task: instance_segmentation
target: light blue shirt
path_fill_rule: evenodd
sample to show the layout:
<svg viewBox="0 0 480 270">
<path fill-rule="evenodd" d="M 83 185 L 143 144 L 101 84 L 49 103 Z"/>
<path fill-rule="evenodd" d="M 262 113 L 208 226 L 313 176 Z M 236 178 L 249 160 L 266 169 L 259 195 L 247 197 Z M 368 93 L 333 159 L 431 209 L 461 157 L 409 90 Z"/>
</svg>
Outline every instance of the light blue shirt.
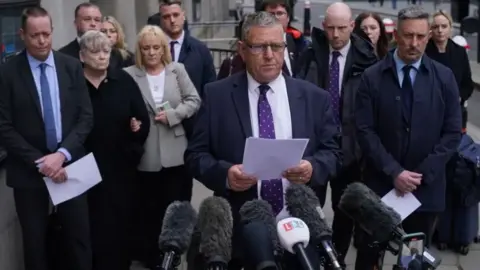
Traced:
<svg viewBox="0 0 480 270">
<path fill-rule="evenodd" d="M 393 56 L 395 62 L 397 74 L 399 82 L 399 86 L 402 87 L 403 80 L 405 75 L 402 69 L 403 67 L 407 65 L 404 61 L 399 58 L 397 53 L 398 53 L 397 49 L 396 49 Z M 412 84 L 413 85 L 420 66 L 422 58 L 420 58 L 420 59 L 410 65 L 413 67 L 410 71 L 410 77 Z"/>
<path fill-rule="evenodd" d="M 40 82 L 41 71 L 40 64 L 45 63 L 47 66 L 45 70 L 46 76 L 48 81 L 50 93 L 52 100 L 52 105 L 54 117 L 56 133 L 57 141 L 59 144 L 62 140 L 62 132 L 61 109 L 58 80 L 53 54 L 51 51 L 48 58 L 43 62 L 36 59 L 27 53 L 27 57 L 30 68 L 33 76 L 37 91 L 43 116 L 43 105 L 41 89 Z M 69 152 L 65 148 L 61 148 L 56 151 L 63 153 L 66 157 L 67 161 L 71 161 L 71 156 Z"/>
</svg>

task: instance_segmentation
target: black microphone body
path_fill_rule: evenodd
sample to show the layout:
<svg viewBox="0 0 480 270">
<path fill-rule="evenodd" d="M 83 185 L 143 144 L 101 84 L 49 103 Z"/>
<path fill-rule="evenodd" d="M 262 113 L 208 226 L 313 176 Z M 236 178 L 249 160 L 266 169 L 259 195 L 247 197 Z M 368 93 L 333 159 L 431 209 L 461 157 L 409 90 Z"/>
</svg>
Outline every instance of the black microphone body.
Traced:
<svg viewBox="0 0 480 270">
<path fill-rule="evenodd" d="M 305 250 L 303 243 L 298 243 L 294 245 L 293 246 L 293 251 L 294 251 L 297 258 L 300 262 L 301 265 L 304 270 L 315 270 L 310 261 Z"/>
<path fill-rule="evenodd" d="M 263 200 L 254 199 L 256 200 L 246 201 L 239 210 L 241 222 L 243 225 L 243 229 L 244 235 L 247 235 L 246 231 L 250 231 L 250 235 L 252 241 L 249 245 L 245 245 L 246 250 L 250 248 L 247 247 L 262 248 L 255 239 L 264 239 L 264 249 L 256 251 L 259 252 L 258 256 L 264 256 L 264 259 L 257 258 L 257 260 L 263 260 L 267 261 L 265 265 L 257 264 L 256 269 L 259 270 L 282 269 L 280 261 L 281 261 L 283 253 L 283 248 L 278 238 L 276 227 L 276 220 L 271 207 L 269 203 Z M 256 227 L 264 232 L 266 235 L 255 234 L 250 226 Z M 272 254 L 273 260 L 276 264 L 275 269 L 270 263 Z M 252 236 L 257 235 L 256 238 Z M 269 245 L 265 242 L 271 243 Z M 254 223 L 251 226 L 250 223 Z M 260 227 L 264 227 L 261 230 Z M 247 250 L 247 253 L 251 251 Z M 252 258 L 254 257 L 248 256 L 248 257 Z M 260 223 L 264 225 L 259 225 Z"/>
<path fill-rule="evenodd" d="M 242 234 L 244 249 L 244 255 L 245 259 L 248 259 L 248 269 L 265 270 L 277 270 L 277 264 L 276 259 L 274 253 L 274 248 L 273 244 L 269 235 L 269 228 L 264 222 L 260 221 L 251 221 L 251 222 L 244 224 L 242 228 Z"/>
<path fill-rule="evenodd" d="M 180 264 L 180 256 L 187 251 L 193 232 L 195 224 L 197 220 L 197 214 L 189 202 L 183 202 L 175 201 L 167 207 L 163 222 L 162 231 L 159 237 L 159 248 L 163 255 L 163 260 L 161 265 L 161 269 L 166 270 L 172 270 Z"/>
<path fill-rule="evenodd" d="M 328 261 L 329 267 L 331 269 L 339 270 L 341 267 L 337 259 L 337 254 L 332 244 L 332 231 L 326 222 L 324 214 L 317 196 L 312 189 L 304 185 L 296 184 L 291 184 L 287 189 L 285 193 L 287 209 L 292 216 L 299 218 L 305 222 L 309 228 L 313 242 L 319 246 L 328 259 L 324 259 L 324 261 Z"/>
<path fill-rule="evenodd" d="M 199 248 L 206 262 L 206 270 L 227 270 L 229 261 L 231 260 L 232 243 L 231 243 L 233 227 L 233 219 L 230 205 L 226 199 L 219 197 L 214 196 L 207 198 L 200 204 L 197 227 L 200 233 L 200 244 Z"/>
<path fill-rule="evenodd" d="M 406 234 L 401 227 L 402 220 L 399 214 L 392 208 L 383 203 L 378 195 L 368 187 L 362 183 L 357 182 L 349 185 L 345 190 L 341 198 L 338 206 L 340 210 L 357 222 L 364 231 L 368 233 L 376 246 L 389 251 L 396 256 L 399 251 L 399 247 L 403 244 L 401 239 Z M 424 258 L 423 262 L 435 269 L 440 264 L 441 260 L 436 258 L 426 247 L 423 254 L 428 254 L 429 259 Z"/>
</svg>

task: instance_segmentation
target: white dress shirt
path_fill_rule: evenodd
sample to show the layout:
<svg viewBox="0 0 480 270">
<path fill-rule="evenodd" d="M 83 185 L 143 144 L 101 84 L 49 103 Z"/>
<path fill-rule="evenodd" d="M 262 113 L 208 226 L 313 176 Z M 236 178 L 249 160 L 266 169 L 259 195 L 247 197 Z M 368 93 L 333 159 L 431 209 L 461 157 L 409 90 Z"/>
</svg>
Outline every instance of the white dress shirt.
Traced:
<svg viewBox="0 0 480 270">
<path fill-rule="evenodd" d="M 158 108 L 163 102 L 165 83 L 165 69 L 159 74 L 155 75 L 151 75 L 147 74 L 147 78 L 149 85 L 150 90 L 156 106 Z"/>
<path fill-rule="evenodd" d="M 174 46 L 174 59 L 171 61 L 178 62 L 179 57 L 182 45 L 183 45 L 184 40 L 185 36 L 185 32 L 183 30 L 182 33 L 178 39 L 174 40 L 169 37 L 168 38 L 168 45 L 170 49 L 170 43 L 171 41 L 175 41 L 177 42 Z"/>
<path fill-rule="evenodd" d="M 339 66 L 339 87 L 340 93 L 341 95 L 345 66 L 346 62 L 348 53 L 350 49 L 351 45 L 351 41 L 349 41 L 346 46 L 344 46 L 341 50 L 337 51 L 341 54 L 340 55 L 338 58 Z M 332 47 L 330 47 L 329 62 L 329 67 L 332 61 L 332 52 L 335 51 Z"/>
<path fill-rule="evenodd" d="M 271 89 L 267 92 L 266 96 L 272 110 L 276 139 L 292 139 L 292 127 L 290 109 L 285 79 L 281 73 L 275 80 L 268 84 Z M 254 80 L 252 76 L 247 71 L 249 105 L 250 107 L 250 116 L 253 135 L 255 137 L 259 137 L 258 116 L 258 109 L 259 89 L 260 83 Z M 285 190 L 291 183 L 286 179 L 282 179 L 284 198 L 284 206 L 280 213 L 276 217 L 278 221 L 290 216 L 285 206 Z M 258 198 L 261 199 L 261 183 L 258 183 Z"/>
<path fill-rule="evenodd" d="M 291 75 L 293 74 L 292 71 L 291 63 L 290 58 L 290 52 L 288 51 L 288 47 L 286 47 L 284 51 L 284 60 L 287 67 Z M 284 42 L 287 43 L 287 37 L 285 32 L 284 35 Z"/>
</svg>

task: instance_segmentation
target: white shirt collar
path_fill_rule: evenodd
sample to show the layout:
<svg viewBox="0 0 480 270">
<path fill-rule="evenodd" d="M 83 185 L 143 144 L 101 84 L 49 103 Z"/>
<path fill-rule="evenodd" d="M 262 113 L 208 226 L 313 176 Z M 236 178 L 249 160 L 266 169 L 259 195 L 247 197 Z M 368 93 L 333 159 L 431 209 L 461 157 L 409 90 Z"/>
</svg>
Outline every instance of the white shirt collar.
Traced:
<svg viewBox="0 0 480 270">
<path fill-rule="evenodd" d="M 169 37 L 168 38 L 168 39 L 169 45 L 171 41 L 177 41 L 178 45 L 182 46 L 183 44 L 183 43 L 185 36 L 185 31 L 182 31 L 182 33 L 178 39 L 174 40 Z"/>
<path fill-rule="evenodd" d="M 348 41 L 348 42 L 342 49 L 338 50 L 338 53 L 339 51 L 342 57 L 347 57 L 349 51 L 351 46 L 351 40 Z M 335 51 L 337 50 L 333 49 L 330 45 L 329 49 L 330 47 L 330 54 L 334 51 Z"/>
<path fill-rule="evenodd" d="M 267 84 L 271 87 L 272 93 L 274 93 L 280 89 L 282 89 L 282 84 L 284 88 L 285 83 L 285 79 L 281 72 L 278 77 L 269 83 Z M 261 84 L 256 81 L 249 73 L 250 72 L 245 72 L 247 73 L 248 91 L 254 93 L 258 94 L 259 92 L 258 88 Z"/>
</svg>

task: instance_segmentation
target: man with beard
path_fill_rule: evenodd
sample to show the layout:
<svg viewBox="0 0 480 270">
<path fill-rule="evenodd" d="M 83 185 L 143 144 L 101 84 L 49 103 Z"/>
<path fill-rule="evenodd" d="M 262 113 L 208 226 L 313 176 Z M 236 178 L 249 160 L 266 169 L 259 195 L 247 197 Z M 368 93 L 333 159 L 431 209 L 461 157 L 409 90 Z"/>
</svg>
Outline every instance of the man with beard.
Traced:
<svg viewBox="0 0 480 270">
<path fill-rule="evenodd" d="M 297 73 L 297 77 L 308 80 L 329 92 L 337 124 L 342 133 L 340 140 L 343 156 L 342 168 L 336 178 L 330 180 L 330 184 L 332 191 L 332 207 L 335 213 L 332 226 L 333 232 L 333 242 L 339 255 L 339 262 L 344 265 L 344 260 L 349 248 L 354 225 L 353 221 L 336 207 L 347 185 L 354 181 L 361 181 L 362 154 L 359 150 L 355 133 L 354 118 L 354 102 L 361 75 L 365 69 L 377 62 L 373 47 L 369 42 L 353 33 L 354 23 L 350 8 L 344 3 L 338 2 L 328 6 L 323 24 L 324 30 L 314 27 L 312 31 L 312 45 L 303 55 L 299 65 L 300 69 Z M 316 189 L 317 195 L 323 205 L 325 201 L 327 185 Z"/>
</svg>

